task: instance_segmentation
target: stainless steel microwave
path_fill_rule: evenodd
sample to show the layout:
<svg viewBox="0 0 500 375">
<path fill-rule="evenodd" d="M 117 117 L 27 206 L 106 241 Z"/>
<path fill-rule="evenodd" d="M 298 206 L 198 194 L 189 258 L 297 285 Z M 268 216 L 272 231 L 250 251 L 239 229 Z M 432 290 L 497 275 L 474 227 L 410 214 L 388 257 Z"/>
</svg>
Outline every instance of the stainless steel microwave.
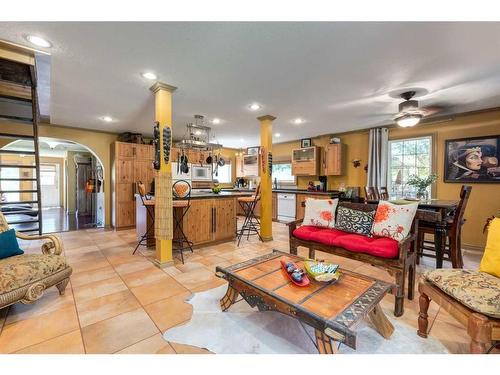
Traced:
<svg viewBox="0 0 500 375">
<path fill-rule="evenodd" d="M 196 166 L 192 165 L 191 168 L 191 177 L 192 181 L 212 181 L 212 166 Z"/>
</svg>

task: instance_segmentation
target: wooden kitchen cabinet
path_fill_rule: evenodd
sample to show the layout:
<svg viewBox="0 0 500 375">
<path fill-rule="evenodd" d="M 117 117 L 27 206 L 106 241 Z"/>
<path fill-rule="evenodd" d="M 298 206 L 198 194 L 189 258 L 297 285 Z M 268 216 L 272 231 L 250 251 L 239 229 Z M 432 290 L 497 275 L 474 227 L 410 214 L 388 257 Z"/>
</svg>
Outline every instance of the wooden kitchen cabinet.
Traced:
<svg viewBox="0 0 500 375">
<path fill-rule="evenodd" d="M 315 146 L 305 148 L 295 149 L 292 152 L 292 175 L 297 176 L 315 176 L 319 174 L 320 148 Z"/>
<path fill-rule="evenodd" d="M 223 199 L 219 198 L 214 200 L 213 207 L 213 236 L 215 241 L 226 239 L 234 237 L 236 230 L 236 219 L 235 221 L 236 213 L 236 200 L 233 198 L 227 199 Z"/>
<path fill-rule="evenodd" d="M 324 169 L 323 174 L 327 176 L 343 175 L 343 144 L 328 144 L 325 148 L 324 152 L 323 165 Z"/>
<path fill-rule="evenodd" d="M 244 155 L 243 158 L 243 177 L 256 177 L 260 176 L 260 155 L 256 154 L 258 155 Z"/>
<path fill-rule="evenodd" d="M 236 156 L 236 177 L 239 178 L 245 177 L 244 172 L 243 156 L 242 155 L 240 156 Z"/>
<path fill-rule="evenodd" d="M 111 145 L 112 165 L 112 224 L 116 229 L 129 228 L 135 226 L 135 208 L 136 206 L 134 194 L 136 191 L 136 183 L 141 180 L 149 190 L 155 175 L 152 165 L 154 158 L 154 146 L 140 144 L 116 142 Z"/>
</svg>

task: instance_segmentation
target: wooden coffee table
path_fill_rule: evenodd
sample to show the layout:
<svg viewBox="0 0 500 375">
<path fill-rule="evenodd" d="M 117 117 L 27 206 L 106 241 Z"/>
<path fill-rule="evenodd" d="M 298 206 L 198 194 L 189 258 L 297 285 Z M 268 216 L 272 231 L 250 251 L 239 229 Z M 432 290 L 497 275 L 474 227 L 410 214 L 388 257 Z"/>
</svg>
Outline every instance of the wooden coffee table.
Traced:
<svg viewBox="0 0 500 375">
<path fill-rule="evenodd" d="M 228 267 L 216 266 L 216 275 L 227 280 L 229 284 L 227 292 L 220 302 L 222 310 L 226 311 L 236 300 L 239 293 L 251 307 L 257 306 L 260 311 L 274 310 L 293 317 L 315 328 L 316 345 L 320 354 L 335 354 L 338 348 L 332 344 L 332 340 L 343 343 L 356 350 L 356 333 L 355 328 L 367 315 L 378 332 L 386 339 L 393 333 L 394 328 L 378 304 L 384 296 L 394 285 L 377 279 L 341 269 L 342 277 L 336 283 L 323 283 L 312 280 L 308 287 L 295 286 L 283 273 L 280 262 L 283 258 L 294 262 L 303 269 L 303 258 L 276 250 L 274 252 Z"/>
</svg>

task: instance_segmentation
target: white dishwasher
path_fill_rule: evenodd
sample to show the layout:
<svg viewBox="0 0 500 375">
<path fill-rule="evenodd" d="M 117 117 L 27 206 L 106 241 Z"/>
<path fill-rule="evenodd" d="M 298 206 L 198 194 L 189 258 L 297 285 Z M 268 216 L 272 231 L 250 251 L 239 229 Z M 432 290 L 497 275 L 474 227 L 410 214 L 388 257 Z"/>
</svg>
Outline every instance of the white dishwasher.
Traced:
<svg viewBox="0 0 500 375">
<path fill-rule="evenodd" d="M 278 217 L 279 221 L 289 222 L 295 220 L 296 210 L 296 194 L 290 193 L 277 193 Z"/>
</svg>

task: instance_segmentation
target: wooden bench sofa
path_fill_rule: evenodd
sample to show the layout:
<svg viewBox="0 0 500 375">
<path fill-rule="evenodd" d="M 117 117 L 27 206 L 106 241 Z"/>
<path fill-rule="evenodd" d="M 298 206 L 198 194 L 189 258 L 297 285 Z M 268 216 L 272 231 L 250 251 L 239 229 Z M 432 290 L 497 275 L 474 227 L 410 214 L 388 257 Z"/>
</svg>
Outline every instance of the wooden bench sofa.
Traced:
<svg viewBox="0 0 500 375">
<path fill-rule="evenodd" d="M 404 291 L 406 278 L 408 274 L 408 299 L 412 300 L 414 296 L 415 273 L 416 263 L 416 253 L 415 249 L 419 220 L 433 221 L 439 219 L 439 213 L 430 211 L 418 210 L 411 228 L 412 229 L 407 237 L 399 243 L 394 240 L 385 238 L 373 238 L 357 234 L 342 232 L 334 229 L 300 226 L 303 220 L 298 220 L 288 223 L 290 254 L 297 254 L 297 249 L 300 245 L 309 249 L 309 258 L 314 259 L 316 250 L 359 261 L 387 270 L 390 275 L 395 277 L 395 287 L 393 291 L 395 298 L 394 316 L 401 316 L 404 311 Z M 366 211 L 376 210 L 377 204 L 341 202 L 338 205 L 357 210 Z"/>
</svg>

